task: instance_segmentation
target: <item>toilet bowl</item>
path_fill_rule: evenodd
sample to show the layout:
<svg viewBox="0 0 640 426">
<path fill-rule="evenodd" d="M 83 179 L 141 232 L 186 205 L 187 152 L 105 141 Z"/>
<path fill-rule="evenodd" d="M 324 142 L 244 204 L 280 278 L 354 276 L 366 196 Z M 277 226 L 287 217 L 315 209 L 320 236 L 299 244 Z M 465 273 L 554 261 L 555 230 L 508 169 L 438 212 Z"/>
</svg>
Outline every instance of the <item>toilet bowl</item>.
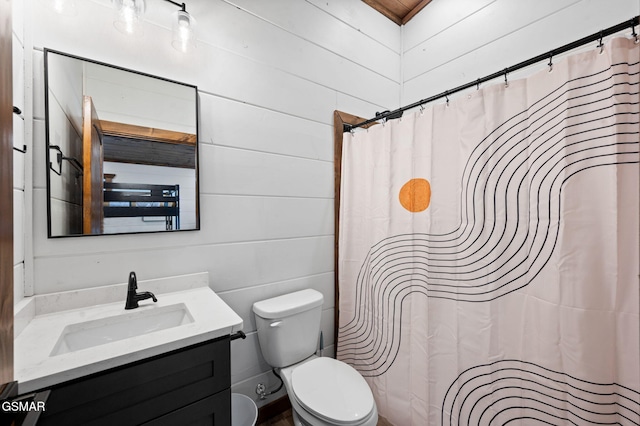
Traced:
<svg viewBox="0 0 640 426">
<path fill-rule="evenodd" d="M 281 369 L 281 374 L 290 398 L 294 412 L 300 419 L 300 424 L 316 426 L 332 425 L 375 426 L 378 418 L 376 405 L 369 387 L 367 383 L 357 371 L 347 364 L 332 358 L 320 357 L 313 357 L 293 366 Z"/>
<path fill-rule="evenodd" d="M 322 294 L 314 290 L 308 289 L 254 303 L 253 308 L 261 351 L 267 363 L 279 370 L 291 402 L 294 421 L 295 425 L 326 426 L 332 425 L 349 426 L 373 426 L 377 424 L 378 417 L 376 405 L 371 391 L 366 381 L 354 368 L 343 362 L 332 358 L 316 356 L 323 299 Z"/>
</svg>

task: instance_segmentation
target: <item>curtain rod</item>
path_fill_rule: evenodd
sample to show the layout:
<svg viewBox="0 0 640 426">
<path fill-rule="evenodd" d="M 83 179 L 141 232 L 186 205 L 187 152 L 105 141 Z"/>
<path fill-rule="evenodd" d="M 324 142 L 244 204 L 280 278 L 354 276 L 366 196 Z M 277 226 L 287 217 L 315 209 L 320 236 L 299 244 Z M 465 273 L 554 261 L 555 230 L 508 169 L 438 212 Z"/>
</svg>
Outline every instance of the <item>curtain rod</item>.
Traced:
<svg viewBox="0 0 640 426">
<path fill-rule="evenodd" d="M 393 111 L 385 111 L 380 113 L 376 113 L 375 117 L 356 124 L 343 124 L 343 132 L 347 132 L 352 130 L 375 122 L 379 120 L 400 118 L 405 111 L 442 98 L 448 98 L 449 95 L 475 86 L 479 86 L 482 83 L 504 76 L 506 81 L 508 73 L 527 67 L 547 59 L 552 60 L 552 57 L 566 52 L 595 41 L 599 41 L 598 47 L 602 46 L 602 39 L 607 36 L 611 35 L 629 28 L 633 29 L 633 34 L 637 40 L 638 36 L 634 27 L 639 24 L 639 15 L 631 19 L 575 41 L 507 68 L 471 82 L 400 108 Z"/>
</svg>

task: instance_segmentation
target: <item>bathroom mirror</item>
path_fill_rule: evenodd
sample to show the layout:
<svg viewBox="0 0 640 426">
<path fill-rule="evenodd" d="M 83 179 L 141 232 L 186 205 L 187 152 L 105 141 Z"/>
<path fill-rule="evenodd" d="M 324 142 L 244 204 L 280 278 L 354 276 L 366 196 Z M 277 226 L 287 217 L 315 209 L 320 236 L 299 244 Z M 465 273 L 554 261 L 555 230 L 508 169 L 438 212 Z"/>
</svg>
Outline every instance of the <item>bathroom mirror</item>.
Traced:
<svg viewBox="0 0 640 426">
<path fill-rule="evenodd" d="M 46 150 L 48 213 L 48 237 L 57 237 L 175 231 L 199 229 L 197 87 L 51 50 L 45 48 L 44 59 L 45 70 Z"/>
</svg>

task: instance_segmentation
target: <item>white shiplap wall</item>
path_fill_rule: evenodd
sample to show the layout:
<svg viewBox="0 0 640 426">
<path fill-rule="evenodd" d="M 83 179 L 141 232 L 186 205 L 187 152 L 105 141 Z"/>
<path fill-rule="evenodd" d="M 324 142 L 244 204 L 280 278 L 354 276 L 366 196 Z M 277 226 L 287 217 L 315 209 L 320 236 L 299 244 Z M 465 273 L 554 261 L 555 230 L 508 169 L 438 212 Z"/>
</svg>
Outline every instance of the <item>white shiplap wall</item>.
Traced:
<svg viewBox="0 0 640 426">
<path fill-rule="evenodd" d="M 403 73 L 402 104 L 409 104 L 470 82 L 551 50 L 629 19 L 640 14 L 640 0 L 433 0 L 423 14 L 419 14 L 403 28 Z M 521 77 L 547 64 L 543 63 L 538 66 L 507 76 L 511 79 Z"/>
<path fill-rule="evenodd" d="M 114 30 L 109 0 L 77 1 L 78 15 L 52 18 L 43 0 L 30 0 L 29 18 L 33 25 L 33 43 L 27 54 L 32 55 L 34 82 L 33 92 L 33 204 L 33 290 L 38 294 L 124 282 L 130 270 L 135 270 L 140 280 L 208 270 L 211 287 L 243 317 L 248 338 L 232 344 L 232 381 L 234 389 L 254 397 L 256 383 L 276 384 L 261 356 L 251 309 L 252 302 L 309 286 L 324 292 L 323 323 L 324 341 L 328 353 L 333 353 L 333 110 L 338 109 L 364 115 L 398 106 L 400 89 L 400 29 L 358 0 L 349 0 L 329 5 L 322 1 L 278 0 L 189 0 L 186 7 L 198 20 L 199 41 L 196 51 L 185 55 L 171 49 L 170 15 L 176 8 L 163 1 L 148 1 L 144 37 L 130 38 Z M 45 47 L 198 86 L 200 107 L 200 189 L 201 231 L 180 233 L 57 239 L 46 238 L 46 205 L 43 55 Z"/>
</svg>

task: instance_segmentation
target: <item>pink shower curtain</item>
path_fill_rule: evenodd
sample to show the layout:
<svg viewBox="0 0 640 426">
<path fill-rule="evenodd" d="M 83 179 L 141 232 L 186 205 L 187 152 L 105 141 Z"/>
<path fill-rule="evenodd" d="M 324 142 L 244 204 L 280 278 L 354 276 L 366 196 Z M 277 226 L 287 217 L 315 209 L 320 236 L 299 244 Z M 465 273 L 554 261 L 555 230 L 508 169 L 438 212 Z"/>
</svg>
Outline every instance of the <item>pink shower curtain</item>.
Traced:
<svg viewBox="0 0 640 426">
<path fill-rule="evenodd" d="M 380 414 L 396 425 L 423 425 L 640 424 L 639 163 L 639 46 L 631 40 L 616 37 L 603 47 L 571 56 L 526 79 L 490 86 L 445 104 L 436 105 L 382 125 L 345 135 L 343 147 L 339 251 L 340 314 L 337 357 L 355 367 L 371 385 Z"/>
</svg>

